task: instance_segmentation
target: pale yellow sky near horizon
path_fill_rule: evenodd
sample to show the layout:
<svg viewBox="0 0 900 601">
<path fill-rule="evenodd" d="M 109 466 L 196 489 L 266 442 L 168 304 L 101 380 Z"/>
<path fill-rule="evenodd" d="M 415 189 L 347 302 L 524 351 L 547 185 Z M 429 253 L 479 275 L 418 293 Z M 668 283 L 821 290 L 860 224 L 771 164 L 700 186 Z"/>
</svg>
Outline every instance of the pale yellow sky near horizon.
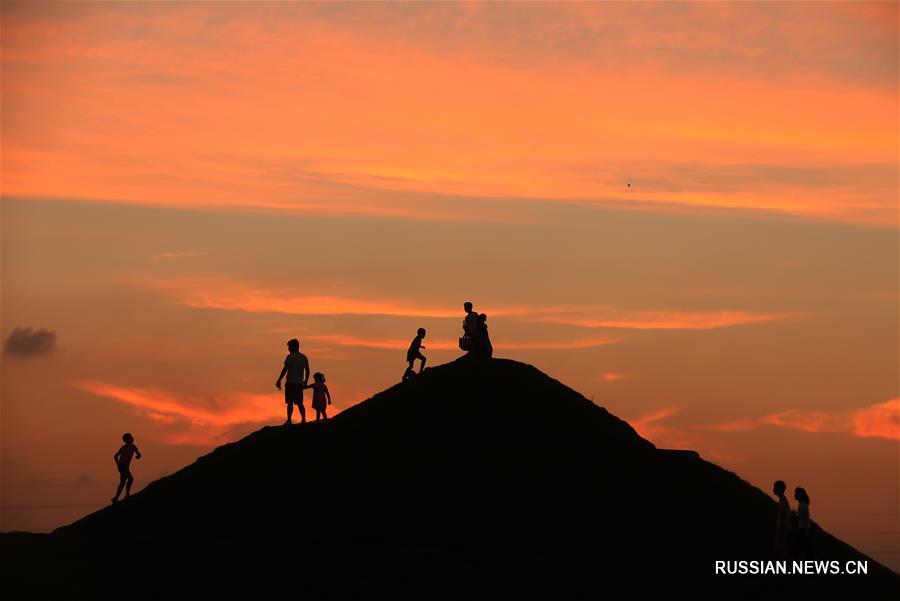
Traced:
<svg viewBox="0 0 900 601">
<path fill-rule="evenodd" d="M 273 388 L 289 337 L 299 337 L 316 370 L 326 371 L 338 411 L 398 381 L 407 345 L 421 325 L 431 365 L 454 359 L 464 299 L 487 314 L 497 355 L 531 363 L 628 421 L 657 446 L 692 448 L 766 491 L 777 477 L 811 492 L 814 520 L 864 551 L 900 570 L 900 258 L 898 254 L 898 7 L 894 3 L 818 4 L 494 4 L 2 3 L 2 198 L 0 202 L 0 334 L 6 342 L 16 328 L 52 329 L 57 340 L 47 353 L 26 334 L 35 354 L 5 351 L 0 370 L 0 529 L 47 530 L 105 504 L 115 487 L 112 459 L 122 431 L 132 431 L 146 456 L 136 466 L 137 487 L 180 468 L 213 446 L 284 418 L 282 396 Z"/>
</svg>

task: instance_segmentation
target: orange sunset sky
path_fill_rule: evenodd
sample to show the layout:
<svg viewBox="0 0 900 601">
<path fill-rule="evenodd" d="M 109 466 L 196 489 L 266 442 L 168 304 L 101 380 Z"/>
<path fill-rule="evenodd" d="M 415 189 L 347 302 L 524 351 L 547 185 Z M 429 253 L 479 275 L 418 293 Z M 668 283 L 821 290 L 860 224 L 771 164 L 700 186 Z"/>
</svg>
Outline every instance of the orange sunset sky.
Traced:
<svg viewBox="0 0 900 601">
<path fill-rule="evenodd" d="M 176 3 L 2 2 L 2 375 L 0 529 L 51 530 L 107 503 L 118 480 L 112 460 L 123 431 L 132 431 L 145 457 L 134 467 L 137 489 L 223 443 L 283 419 L 283 396 L 273 388 L 290 338 L 297 336 L 315 371 L 325 371 L 339 411 L 400 380 L 409 340 L 422 325 L 430 365 L 454 359 L 465 299 L 487 314 L 497 355 L 532 363 L 620 416 L 659 447 L 692 448 L 768 492 L 776 477 L 808 489 L 815 521 L 890 567 L 900 570 L 900 394 L 898 222 L 898 19 L 898 3 Z"/>
</svg>

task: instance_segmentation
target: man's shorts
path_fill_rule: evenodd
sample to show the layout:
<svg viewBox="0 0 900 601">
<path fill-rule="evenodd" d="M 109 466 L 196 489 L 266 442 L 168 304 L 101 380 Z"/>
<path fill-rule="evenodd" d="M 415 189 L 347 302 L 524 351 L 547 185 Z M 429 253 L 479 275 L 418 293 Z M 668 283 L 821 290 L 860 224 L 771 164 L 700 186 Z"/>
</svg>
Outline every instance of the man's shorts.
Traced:
<svg viewBox="0 0 900 601">
<path fill-rule="evenodd" d="M 407 363 L 418 359 L 425 361 L 425 358 L 420 351 L 409 351 L 407 355 Z"/>
<path fill-rule="evenodd" d="M 287 382 L 284 389 L 285 397 L 285 403 L 287 404 L 291 403 L 302 404 L 303 398 L 303 392 L 302 383 L 297 383 Z"/>
</svg>

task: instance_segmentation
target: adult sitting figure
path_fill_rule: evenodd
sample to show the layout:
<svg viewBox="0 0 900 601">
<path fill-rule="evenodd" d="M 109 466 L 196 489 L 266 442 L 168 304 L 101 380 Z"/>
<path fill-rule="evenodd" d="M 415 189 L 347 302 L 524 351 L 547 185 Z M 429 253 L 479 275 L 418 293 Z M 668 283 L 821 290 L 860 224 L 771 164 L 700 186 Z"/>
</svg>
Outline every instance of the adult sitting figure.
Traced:
<svg viewBox="0 0 900 601">
<path fill-rule="evenodd" d="M 492 358 L 493 348 L 489 336 L 486 322 L 487 318 L 486 314 L 480 314 L 478 317 L 478 324 L 474 344 L 474 354 L 479 357 L 488 358 Z"/>
</svg>

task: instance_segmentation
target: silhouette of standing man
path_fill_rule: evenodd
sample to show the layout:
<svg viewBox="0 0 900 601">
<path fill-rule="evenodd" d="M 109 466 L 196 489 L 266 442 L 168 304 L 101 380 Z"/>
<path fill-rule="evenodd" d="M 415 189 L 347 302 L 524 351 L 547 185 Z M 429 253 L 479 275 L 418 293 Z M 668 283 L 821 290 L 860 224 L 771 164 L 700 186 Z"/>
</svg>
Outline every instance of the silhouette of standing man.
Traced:
<svg viewBox="0 0 900 601">
<path fill-rule="evenodd" d="M 773 493 L 778 499 L 778 505 L 776 519 L 775 539 L 774 548 L 777 559 L 786 560 L 790 558 L 789 545 L 791 511 L 789 503 L 785 496 L 786 488 L 785 482 L 781 480 L 776 480 L 773 485 Z"/>
<path fill-rule="evenodd" d="M 299 351 L 299 341 L 295 338 L 287 342 L 289 353 L 285 359 L 284 366 L 276 382 L 276 388 L 280 390 L 282 378 L 287 375 L 285 386 L 285 402 L 287 406 L 287 419 L 284 425 L 290 425 L 292 421 L 293 405 L 297 405 L 301 418 L 301 423 L 305 423 L 305 410 L 303 404 L 303 390 L 307 385 L 310 373 L 309 363 L 307 357 Z"/>
</svg>

